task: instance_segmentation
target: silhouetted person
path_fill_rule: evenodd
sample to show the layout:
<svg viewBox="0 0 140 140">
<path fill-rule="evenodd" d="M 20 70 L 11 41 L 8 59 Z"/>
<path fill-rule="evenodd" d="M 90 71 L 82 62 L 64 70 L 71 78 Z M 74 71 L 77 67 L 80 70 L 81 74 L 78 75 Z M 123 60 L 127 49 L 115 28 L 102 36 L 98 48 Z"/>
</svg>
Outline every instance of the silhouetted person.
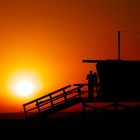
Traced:
<svg viewBox="0 0 140 140">
<path fill-rule="evenodd" d="M 86 79 L 88 80 L 88 94 L 89 98 L 91 98 L 93 94 L 94 97 L 94 87 L 95 81 L 95 77 L 92 71 L 92 69 L 89 74 L 88 74 Z"/>
</svg>

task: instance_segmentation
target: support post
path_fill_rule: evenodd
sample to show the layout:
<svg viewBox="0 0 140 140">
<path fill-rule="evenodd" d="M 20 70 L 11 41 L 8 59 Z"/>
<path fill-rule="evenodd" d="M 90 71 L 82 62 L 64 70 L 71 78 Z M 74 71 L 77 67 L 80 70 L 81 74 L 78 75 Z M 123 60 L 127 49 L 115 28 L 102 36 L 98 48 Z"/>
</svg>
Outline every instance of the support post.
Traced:
<svg viewBox="0 0 140 140">
<path fill-rule="evenodd" d="M 120 31 L 118 31 L 118 60 L 120 60 Z"/>
</svg>

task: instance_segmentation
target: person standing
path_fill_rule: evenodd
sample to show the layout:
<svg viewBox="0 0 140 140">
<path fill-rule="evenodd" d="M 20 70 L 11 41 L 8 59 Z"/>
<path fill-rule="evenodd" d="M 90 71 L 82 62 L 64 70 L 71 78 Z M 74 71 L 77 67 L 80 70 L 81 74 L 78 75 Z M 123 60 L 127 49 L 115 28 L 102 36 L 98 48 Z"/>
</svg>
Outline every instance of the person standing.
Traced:
<svg viewBox="0 0 140 140">
<path fill-rule="evenodd" d="M 88 95 L 90 99 L 93 95 L 94 97 L 94 88 L 95 78 L 92 70 L 89 71 L 91 72 L 87 75 L 86 80 L 88 80 Z"/>
</svg>

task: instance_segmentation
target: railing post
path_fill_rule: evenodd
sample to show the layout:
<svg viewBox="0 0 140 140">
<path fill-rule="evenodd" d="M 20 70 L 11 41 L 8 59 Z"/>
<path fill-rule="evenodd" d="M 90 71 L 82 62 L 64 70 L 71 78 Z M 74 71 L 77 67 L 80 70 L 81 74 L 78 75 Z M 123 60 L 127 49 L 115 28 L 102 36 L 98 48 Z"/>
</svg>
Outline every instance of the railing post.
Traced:
<svg viewBox="0 0 140 140">
<path fill-rule="evenodd" d="M 80 98 L 81 96 L 81 87 L 79 86 L 77 90 L 78 90 L 78 94 Z"/>
<path fill-rule="evenodd" d="M 67 102 L 67 99 L 65 89 L 63 89 L 63 91 L 65 102 Z"/>
<path fill-rule="evenodd" d="M 40 113 L 40 109 L 39 104 L 37 99 L 36 101 L 36 105 L 38 109 L 39 114 Z"/>
<path fill-rule="evenodd" d="M 52 107 L 53 109 L 54 107 L 53 100 L 51 94 L 50 96 L 50 100 Z"/>
<path fill-rule="evenodd" d="M 23 105 L 25 116 L 26 120 L 27 118 L 27 113 L 25 105 Z"/>
</svg>

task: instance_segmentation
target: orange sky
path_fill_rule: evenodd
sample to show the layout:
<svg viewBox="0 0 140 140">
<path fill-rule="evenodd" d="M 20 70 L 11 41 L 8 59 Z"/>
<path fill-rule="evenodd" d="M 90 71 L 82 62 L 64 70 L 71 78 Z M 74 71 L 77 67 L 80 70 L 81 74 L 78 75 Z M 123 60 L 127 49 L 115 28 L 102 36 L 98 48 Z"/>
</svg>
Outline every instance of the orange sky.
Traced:
<svg viewBox="0 0 140 140">
<path fill-rule="evenodd" d="M 1 76 L 0 81 L 1 86 L 0 91 L 0 112 L 12 112 L 23 111 L 22 104 L 30 100 L 61 87 L 65 86 L 69 84 L 86 82 L 86 75 L 93 66 L 92 64 L 86 64 L 82 63 L 82 59 L 117 59 L 117 30 L 126 31 L 140 31 L 140 0 L 43 0 L 0 0 L 0 66 L 1 64 L 0 72 Z M 121 59 L 140 59 L 140 34 L 121 32 Z M 25 75 L 29 78 L 31 76 L 33 80 L 39 83 L 38 90 L 29 98 L 18 97 L 10 88 L 9 85 L 13 78 L 15 75 L 16 79 L 20 75 Z"/>
</svg>

